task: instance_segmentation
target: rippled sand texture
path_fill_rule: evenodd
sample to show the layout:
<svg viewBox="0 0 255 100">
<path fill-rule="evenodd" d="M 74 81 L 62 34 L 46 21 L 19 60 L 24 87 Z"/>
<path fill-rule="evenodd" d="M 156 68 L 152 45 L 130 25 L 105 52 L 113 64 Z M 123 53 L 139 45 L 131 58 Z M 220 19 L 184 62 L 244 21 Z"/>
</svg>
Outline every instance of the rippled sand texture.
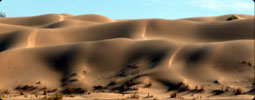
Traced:
<svg viewBox="0 0 255 100">
<path fill-rule="evenodd" d="M 74 16 L 67 14 L 50 14 L 31 17 L 7 18 L 0 18 L 0 87 L 2 98 L 16 98 L 23 94 L 19 92 L 30 95 L 28 98 L 35 98 L 33 94 L 45 95 L 45 91 L 50 94 L 59 93 L 68 94 L 82 94 L 75 98 L 88 98 L 99 99 L 108 98 L 112 99 L 121 98 L 135 98 L 150 99 L 155 98 L 159 99 L 182 98 L 233 98 L 248 99 L 253 98 L 255 90 L 254 73 L 254 16 L 246 15 L 237 15 L 237 20 L 226 21 L 226 19 L 234 15 L 228 15 L 213 17 L 202 17 L 173 20 L 158 19 L 120 20 L 113 20 L 100 15 L 86 15 Z"/>
</svg>

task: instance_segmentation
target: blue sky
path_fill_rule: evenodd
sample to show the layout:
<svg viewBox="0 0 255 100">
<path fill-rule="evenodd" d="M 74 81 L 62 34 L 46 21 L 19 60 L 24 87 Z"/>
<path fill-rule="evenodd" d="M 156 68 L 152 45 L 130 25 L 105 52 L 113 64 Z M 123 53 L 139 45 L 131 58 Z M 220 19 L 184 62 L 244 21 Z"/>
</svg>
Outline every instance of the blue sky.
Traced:
<svg viewBox="0 0 255 100">
<path fill-rule="evenodd" d="M 151 18 L 155 18 L 174 19 L 191 17 L 206 16 L 215 16 L 227 14 L 246 14 L 253 15 L 254 11 L 253 4 L 254 4 L 252 0 L 3 0 L 0 4 L 0 12 L 5 12 L 8 17 L 33 16 L 52 13 L 67 13 L 75 15 L 90 14 L 99 14 L 108 17 L 112 19 L 130 19 Z"/>
</svg>

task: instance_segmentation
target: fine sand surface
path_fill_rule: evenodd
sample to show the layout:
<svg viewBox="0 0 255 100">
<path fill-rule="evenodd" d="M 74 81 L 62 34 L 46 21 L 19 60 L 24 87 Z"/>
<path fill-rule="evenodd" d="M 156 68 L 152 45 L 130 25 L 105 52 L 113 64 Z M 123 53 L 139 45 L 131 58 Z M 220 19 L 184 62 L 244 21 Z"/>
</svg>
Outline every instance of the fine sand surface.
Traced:
<svg viewBox="0 0 255 100">
<path fill-rule="evenodd" d="M 254 16 L 246 15 L 235 15 L 239 19 L 228 21 L 225 20 L 234 15 L 228 15 L 212 17 L 202 17 L 173 20 L 159 19 L 119 20 L 113 20 L 100 15 L 85 15 L 75 16 L 67 14 L 50 14 L 31 17 L 7 18 L 0 18 L 0 98 L 5 99 L 37 99 L 54 97 L 55 95 L 62 96 L 66 99 L 126 99 L 130 98 L 135 99 L 199 99 L 251 99 L 255 96 L 254 65 Z"/>
</svg>

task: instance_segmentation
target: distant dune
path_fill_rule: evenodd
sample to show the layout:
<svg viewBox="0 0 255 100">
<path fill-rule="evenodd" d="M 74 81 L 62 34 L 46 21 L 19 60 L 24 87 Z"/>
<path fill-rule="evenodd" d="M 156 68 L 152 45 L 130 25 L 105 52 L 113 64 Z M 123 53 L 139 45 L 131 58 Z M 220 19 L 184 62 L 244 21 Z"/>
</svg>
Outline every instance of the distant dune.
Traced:
<svg viewBox="0 0 255 100">
<path fill-rule="evenodd" d="M 159 19 L 121 20 L 113 20 L 100 15 L 86 15 L 74 16 L 67 14 L 49 14 L 39 16 L 29 17 L 7 18 L 0 18 L 0 98 L 7 98 L 12 99 L 23 98 L 25 94 L 30 96 L 24 98 L 41 98 L 42 97 L 59 93 L 66 95 L 73 95 L 79 98 L 106 99 L 104 98 L 115 99 L 138 98 L 145 99 L 168 99 L 172 98 L 183 99 L 209 99 L 249 99 L 253 98 L 255 90 L 254 71 L 254 16 L 247 15 L 228 15 L 212 17 L 202 17 L 173 20 Z M 238 19 L 227 21 L 227 19 L 234 16 Z"/>
</svg>

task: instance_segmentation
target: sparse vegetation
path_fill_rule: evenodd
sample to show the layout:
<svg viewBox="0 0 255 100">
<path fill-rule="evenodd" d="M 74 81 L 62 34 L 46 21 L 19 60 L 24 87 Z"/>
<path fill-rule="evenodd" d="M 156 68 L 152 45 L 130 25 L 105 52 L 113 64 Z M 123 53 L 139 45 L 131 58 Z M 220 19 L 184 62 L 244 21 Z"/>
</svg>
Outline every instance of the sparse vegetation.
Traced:
<svg viewBox="0 0 255 100">
<path fill-rule="evenodd" d="M 225 20 L 229 21 L 236 20 L 238 19 L 238 17 L 234 15 L 229 17 Z"/>
<path fill-rule="evenodd" d="M 139 66 L 138 65 L 134 63 L 135 64 L 131 64 L 127 66 L 128 68 L 135 69 L 139 68 Z"/>
<path fill-rule="evenodd" d="M 241 64 L 245 64 L 249 66 L 249 67 L 253 67 L 252 66 L 251 62 L 247 61 L 242 61 Z"/>
<path fill-rule="evenodd" d="M 170 94 L 170 98 L 176 98 L 177 96 L 177 92 L 173 92 L 175 93 Z"/>
<path fill-rule="evenodd" d="M 197 91 L 200 92 L 204 92 L 205 90 L 204 86 L 200 86 L 202 87 Z"/>
<path fill-rule="evenodd" d="M 146 98 L 153 98 L 153 95 L 151 95 L 148 93 Z"/>
<path fill-rule="evenodd" d="M 43 91 L 43 95 L 47 95 L 48 94 L 47 89 L 44 89 Z"/>
<path fill-rule="evenodd" d="M 215 84 L 219 84 L 221 83 L 217 80 L 215 80 L 214 82 Z"/>
<path fill-rule="evenodd" d="M 32 91 L 38 88 L 32 85 L 26 85 L 24 86 L 19 86 L 15 88 L 15 90 L 26 91 Z"/>
<path fill-rule="evenodd" d="M 127 82 L 127 85 L 128 87 L 139 84 L 141 83 L 135 80 L 131 80 Z"/>
<path fill-rule="evenodd" d="M 200 90 L 199 88 L 198 90 L 198 86 L 194 86 L 196 87 L 191 91 L 199 93 L 204 92 L 205 92 L 205 90 L 204 86 L 201 86 Z"/>
<path fill-rule="evenodd" d="M 144 97 L 150 99 L 157 98 L 178 99 L 182 97 L 193 98 L 209 98 L 213 94 L 223 96 L 230 96 L 244 94 L 250 95 L 246 91 L 251 88 L 252 76 L 248 73 L 242 72 L 241 74 L 237 72 L 243 67 L 250 69 L 248 66 L 254 65 L 253 62 L 242 61 L 232 62 L 225 59 L 233 56 L 229 55 L 223 59 L 216 59 L 214 63 L 209 62 L 204 65 L 203 61 L 207 60 L 207 44 L 203 45 L 197 45 L 189 44 L 175 57 L 179 50 L 178 48 L 184 45 L 181 43 L 172 43 L 171 40 L 167 41 L 164 38 L 163 44 L 168 44 L 168 46 L 157 46 L 158 40 L 152 41 L 153 45 L 147 44 L 141 48 L 137 48 L 141 44 L 122 49 L 119 51 L 121 55 L 119 58 L 125 58 L 120 60 L 117 55 L 102 55 L 108 52 L 108 45 L 105 46 L 107 50 L 102 49 L 102 53 L 94 55 L 92 54 L 88 56 L 83 54 L 89 50 L 82 45 L 69 45 L 65 46 L 67 40 L 60 41 L 64 48 L 60 51 L 57 50 L 59 46 L 51 48 L 47 52 L 42 48 L 32 52 L 32 57 L 29 50 L 27 60 L 23 61 L 22 56 L 26 56 L 23 52 L 17 51 L 11 53 L 21 53 L 13 63 L 10 60 L 2 65 L 7 66 L 4 75 L 8 72 L 12 72 L 6 79 L 11 78 L 11 74 L 15 78 L 5 83 L 1 84 L 1 88 L 9 88 L 9 90 L 0 92 L 0 98 L 12 97 L 16 96 L 28 99 L 33 98 L 49 100 L 63 100 L 63 97 L 74 97 L 79 95 L 83 98 L 102 98 L 109 97 L 120 98 L 119 94 L 124 95 L 121 98 L 140 99 Z M 44 27 L 52 23 L 57 24 L 56 29 L 64 28 L 59 26 L 63 26 L 61 21 L 65 18 L 70 19 L 69 15 L 54 14 L 49 16 L 49 22 L 47 16 L 44 23 L 44 16 L 34 17 L 30 19 L 33 21 L 26 22 L 31 18 L 3 18 L 1 20 L 14 22 L 18 19 L 19 23 L 8 23 L 3 28 L 8 27 L 3 32 L 4 36 L 2 41 L 7 43 L 8 49 L 13 40 L 16 43 L 16 33 L 5 36 L 5 33 L 11 31 L 8 26 L 19 25 L 22 34 L 24 32 L 24 45 L 20 48 L 27 48 L 26 44 L 32 45 L 36 47 L 36 43 L 29 43 L 35 41 L 34 38 L 37 33 L 44 33 L 43 29 L 37 30 L 38 27 Z M 151 21 L 146 19 L 146 23 L 142 20 L 136 23 L 141 25 L 137 29 L 143 31 L 142 35 L 146 35 L 146 32 L 150 27 L 146 30 L 146 24 Z M 196 18 L 186 22 L 192 22 L 200 24 L 200 21 L 213 22 L 215 18 L 211 19 L 207 18 Z M 228 21 L 238 19 L 239 15 L 236 16 L 224 17 L 223 21 L 229 24 L 233 23 Z M 173 27 L 162 20 L 156 21 L 162 23 L 157 29 L 168 27 Z M 107 56 L 112 57 L 113 63 L 106 63 Z M 138 64 L 131 64 L 126 67 L 126 63 L 134 61 L 140 62 Z M 22 73 L 19 69 L 31 69 L 30 65 L 34 70 L 29 73 L 25 73 L 31 70 L 22 70 Z M 127 29 L 119 29 L 126 31 L 133 27 L 131 22 L 131 27 L 128 23 Z M 83 68 L 88 69 L 88 75 L 85 75 L 86 71 L 81 72 Z M 230 71 L 232 64 L 237 70 Z M 218 75 L 221 76 L 218 80 L 212 79 Z M 87 32 L 95 30 L 94 29 L 82 30 Z M 173 31 L 165 29 L 161 31 L 171 32 Z M 13 92 L 13 86 L 19 86 Z M 45 75 L 50 77 L 50 80 L 43 77 Z M 124 43 L 131 41 L 125 40 L 120 40 Z M 235 87 L 243 87 L 244 91 Z M 213 70 L 204 69 L 207 66 Z M 16 58 L 16 56 L 12 57 L 10 53 L 9 58 Z M 71 20 L 71 25 L 67 24 L 67 28 L 73 24 Z M 38 73 L 37 72 L 41 69 L 46 69 Z M 103 30 L 99 27 L 99 33 Z M 136 37 L 140 40 L 140 34 Z M 225 70 L 217 70 L 223 67 Z M 216 23 L 221 22 L 215 19 Z M 32 26 L 36 26 L 34 31 Z M 171 62 L 175 62 L 173 67 Z M 73 29 L 78 33 L 79 30 Z M 235 55 L 234 57 L 239 57 L 239 55 Z M 86 95 L 91 93 L 90 97 Z M 238 75 L 237 79 L 233 78 Z M 23 25 L 25 29 L 21 29 Z M 216 32 L 222 30 L 214 30 Z M 115 40 L 112 42 L 120 42 Z M 20 78 L 16 78 L 20 74 Z M 150 93 L 146 94 L 148 90 Z M 174 33 L 178 33 L 173 30 Z M 17 38 L 23 38 L 18 36 Z M 141 46 L 145 44 L 143 42 Z M 34 60 L 33 58 L 39 58 Z M 24 66 L 22 62 L 25 62 Z M 23 65 L 17 65 L 21 63 Z M 225 71 L 230 73 L 224 73 Z M 50 29 L 45 29 L 46 31 Z M 229 68 L 224 68 L 229 66 Z M 214 76 L 210 74 L 215 74 Z M 227 77 L 232 75 L 232 77 Z"/>
<path fill-rule="evenodd" d="M 180 92 L 186 91 L 191 89 L 190 88 L 189 85 L 184 84 L 186 83 L 181 82 L 177 84 L 178 90 Z"/>
<path fill-rule="evenodd" d="M 87 90 L 80 87 L 76 88 L 69 85 L 61 92 L 64 94 L 82 94 L 86 92 L 87 92 Z"/>
<path fill-rule="evenodd" d="M 38 97 L 38 93 L 36 91 L 34 94 L 36 98 Z"/>
<path fill-rule="evenodd" d="M 71 79 L 70 82 L 74 82 L 78 81 L 78 79 Z"/>
<path fill-rule="evenodd" d="M 63 93 L 66 94 L 70 94 L 74 93 L 74 91 L 72 87 L 68 85 L 64 90 Z"/>
<path fill-rule="evenodd" d="M 124 91 L 130 90 L 129 89 L 127 85 L 126 85 L 124 85 L 121 90 Z"/>
<path fill-rule="evenodd" d="M 25 93 L 24 98 L 28 98 L 28 95 L 26 94 Z"/>
<path fill-rule="evenodd" d="M 134 79 L 136 78 L 132 79 L 126 82 L 119 87 L 115 89 L 117 89 L 121 92 L 127 91 L 130 90 L 137 90 L 140 88 L 136 87 L 131 87 L 135 85 L 141 84 L 142 83 L 137 81 Z"/>
<path fill-rule="evenodd" d="M 10 94 L 9 90 L 8 89 L 3 92 L 5 94 Z"/>
<path fill-rule="evenodd" d="M 55 89 L 47 90 L 47 92 L 52 93 L 52 92 L 56 92 L 58 89 L 56 87 Z"/>
<path fill-rule="evenodd" d="M 49 98 L 45 98 L 45 100 L 63 100 L 63 95 L 61 94 L 56 94 L 56 95 L 48 97 Z"/>
<path fill-rule="evenodd" d="M 41 81 L 39 81 L 34 84 L 41 84 Z"/>
<path fill-rule="evenodd" d="M 1 98 L 5 98 L 7 96 L 4 94 L 0 93 L 0 99 L 1 100 L 3 100 Z"/>
<path fill-rule="evenodd" d="M 77 73 L 74 73 L 70 75 L 70 77 L 77 76 Z"/>
<path fill-rule="evenodd" d="M 139 99 L 140 97 L 138 93 L 135 93 L 131 95 L 130 98 L 133 99 Z"/>
<path fill-rule="evenodd" d="M 149 83 L 144 86 L 144 87 L 149 88 L 152 86 L 152 82 L 150 81 Z"/>
<path fill-rule="evenodd" d="M 186 84 L 182 82 L 178 82 L 180 83 L 174 84 L 169 85 L 169 87 L 167 91 L 170 91 L 175 90 L 179 92 L 182 92 L 190 90 L 190 89 L 189 85 Z"/>
<path fill-rule="evenodd" d="M 198 86 L 195 86 L 194 91 L 197 91 L 198 90 Z"/>
<path fill-rule="evenodd" d="M 224 93 L 224 91 L 219 89 L 220 90 L 214 90 L 211 92 L 215 95 L 219 95 L 223 93 Z"/>
<path fill-rule="evenodd" d="M 114 78 L 114 80 L 110 80 L 112 81 L 108 84 L 108 86 L 112 86 L 117 84 L 117 82 Z"/>
<path fill-rule="evenodd" d="M 235 95 L 239 95 L 243 93 L 242 89 L 238 88 L 239 89 L 236 89 Z"/>
<path fill-rule="evenodd" d="M 19 91 L 19 92 L 20 95 L 24 95 L 24 92 L 23 91 Z"/>
<path fill-rule="evenodd" d="M 227 86 L 224 91 L 227 92 L 228 92 L 230 88 L 231 87 Z"/>
<path fill-rule="evenodd" d="M 129 89 L 134 91 L 135 90 L 136 91 L 140 89 L 137 87 L 132 87 Z"/>
<path fill-rule="evenodd" d="M 98 85 L 93 87 L 95 91 L 96 90 L 103 90 L 107 88 L 108 87 L 106 87 L 102 85 Z"/>
</svg>

